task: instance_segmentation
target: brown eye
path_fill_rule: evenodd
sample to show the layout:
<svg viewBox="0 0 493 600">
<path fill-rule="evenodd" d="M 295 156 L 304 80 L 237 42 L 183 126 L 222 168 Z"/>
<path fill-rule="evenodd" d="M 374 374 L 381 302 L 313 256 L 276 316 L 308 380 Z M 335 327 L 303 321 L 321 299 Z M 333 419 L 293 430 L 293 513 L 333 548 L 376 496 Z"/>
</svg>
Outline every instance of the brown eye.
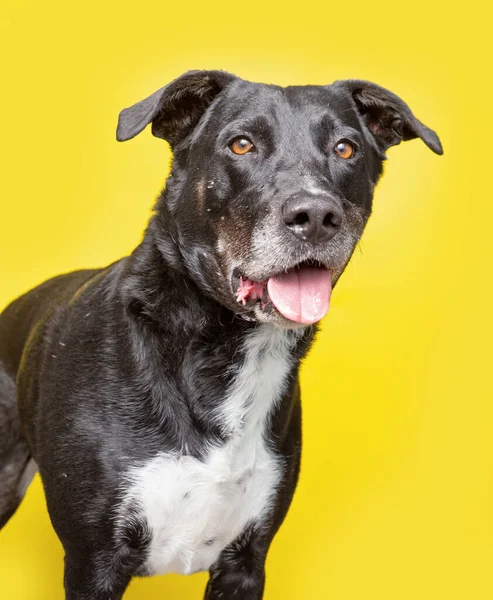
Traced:
<svg viewBox="0 0 493 600">
<path fill-rule="evenodd" d="M 354 147 L 350 143 L 346 141 L 342 141 L 337 144 L 335 148 L 335 152 L 343 159 L 350 159 L 354 155 L 355 151 Z"/>
<path fill-rule="evenodd" d="M 241 137 L 234 139 L 230 146 L 231 150 L 238 155 L 243 155 L 254 150 L 254 146 L 252 142 L 246 138 Z"/>
</svg>

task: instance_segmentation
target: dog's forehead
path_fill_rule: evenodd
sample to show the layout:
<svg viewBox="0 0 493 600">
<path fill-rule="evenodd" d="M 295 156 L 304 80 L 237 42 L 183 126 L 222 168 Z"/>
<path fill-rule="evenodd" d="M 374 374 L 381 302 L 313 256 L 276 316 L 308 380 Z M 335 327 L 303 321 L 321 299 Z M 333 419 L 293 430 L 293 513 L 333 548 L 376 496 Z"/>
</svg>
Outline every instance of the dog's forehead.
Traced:
<svg viewBox="0 0 493 600">
<path fill-rule="evenodd" d="M 218 108 L 222 115 L 232 119 L 240 116 L 245 117 L 261 114 L 284 115 L 294 115 L 315 117 L 329 113 L 341 114 L 351 106 L 349 96 L 342 94 L 331 86 L 313 85 L 293 86 L 283 87 L 275 85 L 255 83 L 239 79 L 223 92 L 222 102 L 219 103 Z"/>
<path fill-rule="evenodd" d="M 344 96 L 337 92 L 332 86 L 328 85 L 324 86 L 320 85 L 298 85 L 296 86 L 290 86 L 283 88 L 285 94 L 288 101 L 292 106 L 301 107 L 309 105 L 317 105 L 323 107 L 336 107 L 339 105 L 346 105 L 349 99 L 349 96 Z"/>
</svg>

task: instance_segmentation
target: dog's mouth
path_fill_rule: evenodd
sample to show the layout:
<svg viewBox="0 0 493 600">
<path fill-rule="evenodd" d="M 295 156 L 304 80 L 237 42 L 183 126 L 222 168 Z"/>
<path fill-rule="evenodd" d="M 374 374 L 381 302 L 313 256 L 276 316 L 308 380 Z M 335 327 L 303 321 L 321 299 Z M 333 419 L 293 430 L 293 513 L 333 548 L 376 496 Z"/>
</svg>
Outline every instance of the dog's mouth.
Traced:
<svg viewBox="0 0 493 600">
<path fill-rule="evenodd" d="M 254 281 L 243 275 L 239 275 L 239 285 L 236 292 L 236 300 L 244 306 L 249 308 L 259 304 L 261 309 L 266 311 L 274 309 L 284 317 L 290 321 L 302 324 L 312 324 L 317 322 L 325 316 L 329 309 L 332 286 L 332 274 L 331 270 L 317 262 L 305 261 L 284 272 L 274 274 L 262 281 Z"/>
</svg>

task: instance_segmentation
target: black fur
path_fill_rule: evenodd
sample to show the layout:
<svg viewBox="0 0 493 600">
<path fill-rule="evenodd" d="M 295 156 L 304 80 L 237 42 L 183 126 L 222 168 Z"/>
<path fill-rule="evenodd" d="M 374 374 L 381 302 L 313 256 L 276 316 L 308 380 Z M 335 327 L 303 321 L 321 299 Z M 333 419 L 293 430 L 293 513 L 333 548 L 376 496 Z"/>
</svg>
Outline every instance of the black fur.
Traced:
<svg viewBox="0 0 493 600">
<path fill-rule="evenodd" d="M 137 105 L 121 112 L 117 137 L 127 141 L 152 122 L 152 133 L 169 141 L 174 151 L 173 168 L 142 242 L 130 256 L 100 270 L 79 271 L 50 280 L 7 306 L 0 319 L 0 526 L 8 519 L 20 501 L 17 485 L 31 455 L 39 466 L 52 522 L 66 552 L 65 583 L 68 600 L 113 600 L 121 598 L 132 576 L 142 575 L 150 536 L 147 524 L 129 515 L 123 530 L 115 530 L 114 511 L 121 497 L 120 476 L 129 462 L 145 460 L 159 452 L 183 449 L 200 460 L 209 442 L 223 443 L 229 434 L 209 415 L 223 400 L 235 371 L 229 367 L 243 363 L 242 341 L 261 321 L 272 327 L 289 328 L 290 324 L 270 306 L 261 309 L 259 302 L 240 305 L 234 296 L 241 275 L 260 282 L 305 261 L 316 261 L 332 271 L 334 285 L 344 269 L 370 215 L 374 186 L 381 173 L 387 147 L 418 136 L 436 153 L 442 152 L 437 136 L 417 120 L 404 102 L 386 90 L 364 81 L 337 82 L 331 86 L 279 87 L 251 83 L 220 71 L 187 73 Z M 313 338 L 315 327 L 308 326 L 293 348 L 293 366 L 285 392 L 272 417 L 268 439 L 285 466 L 274 510 L 265 523 L 247 528 L 223 553 L 211 572 L 206 599 L 262 599 L 267 550 L 289 507 L 298 476 L 301 447 L 301 412 L 297 369 Z M 309 194 L 338 206 L 344 216 L 340 229 L 328 240 L 316 245 L 295 237 L 279 216 L 286 201 L 302 199 Z M 241 157 L 231 152 L 230 141 L 239 135 L 254 140 L 256 150 Z M 332 150 L 340 139 L 349 140 L 357 150 L 352 160 L 342 161 Z"/>
</svg>

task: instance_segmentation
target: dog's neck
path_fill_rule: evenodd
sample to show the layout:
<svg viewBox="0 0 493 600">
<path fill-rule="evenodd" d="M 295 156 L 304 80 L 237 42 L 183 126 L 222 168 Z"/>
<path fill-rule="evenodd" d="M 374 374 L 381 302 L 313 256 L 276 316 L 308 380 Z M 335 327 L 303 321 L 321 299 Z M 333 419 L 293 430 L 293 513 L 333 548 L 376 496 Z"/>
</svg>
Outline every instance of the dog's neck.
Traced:
<svg viewBox="0 0 493 600">
<path fill-rule="evenodd" d="M 208 431 L 212 437 L 224 437 L 220 425 L 210 419 L 211 411 L 217 411 L 220 404 L 224 401 L 237 373 L 245 366 L 249 349 L 258 341 L 258 366 L 278 358 L 280 350 L 289 353 L 289 380 L 293 386 L 300 359 L 307 351 L 313 338 L 314 328 L 281 331 L 273 326 L 246 321 L 204 294 L 184 271 L 174 268 L 172 258 L 165 256 L 148 231 L 141 244 L 125 262 L 120 288 L 129 326 L 129 343 L 135 346 L 131 355 L 138 358 L 135 376 L 141 381 L 140 388 L 147 390 L 145 403 L 150 403 L 154 414 L 159 414 L 163 407 L 173 405 L 175 428 L 189 430 L 191 418 L 194 424 L 194 431 Z M 165 395 L 167 403 L 161 403 Z"/>
</svg>

